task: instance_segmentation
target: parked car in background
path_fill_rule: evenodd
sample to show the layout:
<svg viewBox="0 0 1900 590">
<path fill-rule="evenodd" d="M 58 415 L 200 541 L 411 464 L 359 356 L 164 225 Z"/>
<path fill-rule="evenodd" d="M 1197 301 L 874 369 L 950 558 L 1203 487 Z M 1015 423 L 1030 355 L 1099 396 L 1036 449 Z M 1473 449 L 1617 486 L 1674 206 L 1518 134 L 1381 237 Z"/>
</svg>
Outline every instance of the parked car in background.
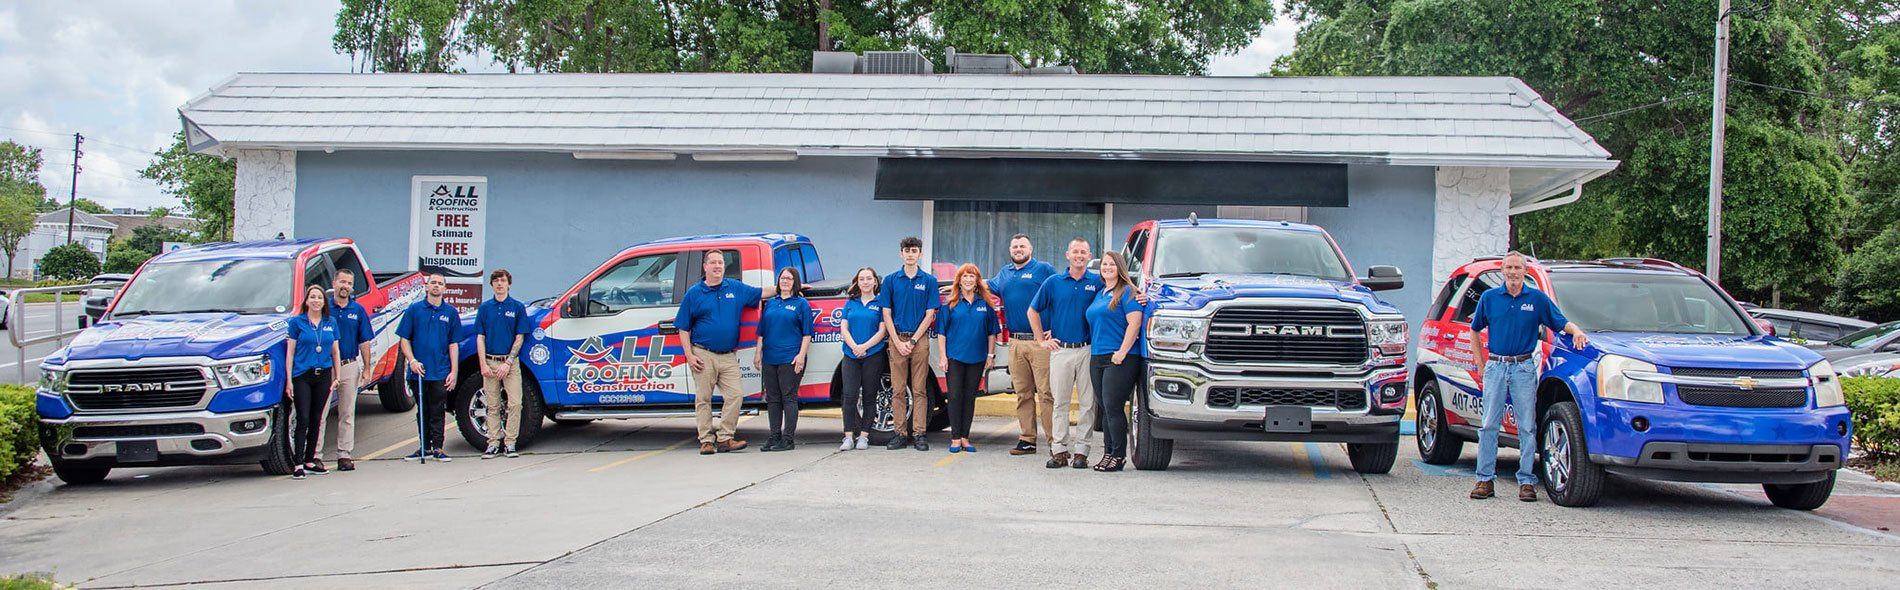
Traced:
<svg viewBox="0 0 1900 590">
<path fill-rule="evenodd" d="M 1850 357 L 1834 362 L 1841 377 L 1873 377 L 1900 378 L 1900 352 L 1885 352 Z"/>
<path fill-rule="evenodd" d="M 9 327 L 8 323 L 11 305 L 11 296 L 5 293 L 0 293 L 0 331 Z"/>
<path fill-rule="evenodd" d="M 97 275 L 90 280 L 94 287 L 86 292 L 83 298 L 84 311 L 88 319 L 86 326 L 95 323 L 102 317 L 113 298 L 124 284 L 131 279 L 131 275 L 126 273 L 109 273 Z"/>
<path fill-rule="evenodd" d="M 1815 350 L 1831 361 L 1840 362 L 1850 358 L 1887 353 L 1900 353 L 1900 321 L 1894 321 L 1861 329 L 1825 343 L 1808 343 L 1809 347 Z"/>
<path fill-rule="evenodd" d="M 1774 335 L 1795 343 L 1810 346 L 1815 346 L 1834 341 L 1852 332 L 1873 326 L 1872 322 L 1839 316 L 1793 310 L 1766 308 L 1748 309 L 1750 316 L 1766 321 L 1772 326 Z"/>
</svg>

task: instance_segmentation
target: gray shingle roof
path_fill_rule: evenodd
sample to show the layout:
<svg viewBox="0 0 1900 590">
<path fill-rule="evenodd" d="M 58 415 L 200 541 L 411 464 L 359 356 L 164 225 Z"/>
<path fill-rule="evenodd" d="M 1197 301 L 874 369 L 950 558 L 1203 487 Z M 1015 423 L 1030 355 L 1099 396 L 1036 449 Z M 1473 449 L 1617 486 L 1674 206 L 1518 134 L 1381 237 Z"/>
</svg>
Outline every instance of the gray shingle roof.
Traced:
<svg viewBox="0 0 1900 590">
<path fill-rule="evenodd" d="M 112 230 L 117 228 L 116 224 L 84 211 L 74 211 L 70 216 L 70 221 L 77 226 L 88 226 Z M 62 208 L 41 214 L 35 220 L 36 224 L 58 224 L 63 225 L 68 223 L 70 208 Z"/>
</svg>

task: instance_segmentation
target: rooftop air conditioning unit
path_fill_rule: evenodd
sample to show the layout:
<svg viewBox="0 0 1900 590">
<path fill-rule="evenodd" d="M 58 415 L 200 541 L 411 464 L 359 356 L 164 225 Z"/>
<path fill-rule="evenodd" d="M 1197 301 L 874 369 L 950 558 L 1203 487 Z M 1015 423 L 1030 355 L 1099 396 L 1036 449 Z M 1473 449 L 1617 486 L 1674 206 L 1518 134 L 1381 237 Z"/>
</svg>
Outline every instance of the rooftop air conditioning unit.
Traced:
<svg viewBox="0 0 1900 590">
<path fill-rule="evenodd" d="M 951 72 L 957 74 L 1021 74 L 1027 71 L 1013 56 L 1002 54 L 978 54 L 958 53 L 952 48 L 946 52 Z"/>
<path fill-rule="evenodd" d="M 859 57 L 856 53 L 846 52 L 814 51 L 812 58 L 812 73 L 848 74 L 857 73 L 859 66 Z"/>
<path fill-rule="evenodd" d="M 934 74 L 934 66 L 925 56 L 914 52 L 898 51 L 868 51 L 863 54 L 861 72 L 868 74 Z"/>
</svg>

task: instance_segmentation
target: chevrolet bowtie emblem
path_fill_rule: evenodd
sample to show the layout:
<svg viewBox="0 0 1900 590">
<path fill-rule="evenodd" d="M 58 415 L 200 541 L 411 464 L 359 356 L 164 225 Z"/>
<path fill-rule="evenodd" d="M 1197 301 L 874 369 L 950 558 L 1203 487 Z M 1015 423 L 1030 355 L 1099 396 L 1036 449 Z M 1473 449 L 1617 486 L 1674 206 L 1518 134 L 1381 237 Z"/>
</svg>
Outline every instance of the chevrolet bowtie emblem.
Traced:
<svg viewBox="0 0 1900 590">
<path fill-rule="evenodd" d="M 1752 377 L 1742 376 L 1733 380 L 1733 384 L 1737 387 L 1744 390 L 1754 390 L 1758 384 L 1758 381 Z"/>
</svg>

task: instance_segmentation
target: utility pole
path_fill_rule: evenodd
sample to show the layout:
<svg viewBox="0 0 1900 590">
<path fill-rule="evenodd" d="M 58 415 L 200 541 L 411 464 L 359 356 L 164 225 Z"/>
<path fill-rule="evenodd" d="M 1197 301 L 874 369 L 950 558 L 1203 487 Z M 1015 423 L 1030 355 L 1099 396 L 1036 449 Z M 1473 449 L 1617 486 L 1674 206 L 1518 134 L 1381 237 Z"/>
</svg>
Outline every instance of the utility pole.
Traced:
<svg viewBox="0 0 1900 590">
<path fill-rule="evenodd" d="M 1725 141 L 1726 105 L 1729 72 L 1730 0 L 1720 0 L 1716 26 L 1715 71 L 1713 89 L 1711 165 L 1710 169 L 1706 276 L 1720 285 L 1721 260 L 1724 148 Z"/>
<path fill-rule="evenodd" d="M 79 174 L 81 170 L 80 158 L 83 154 L 81 147 L 84 137 L 79 133 L 74 133 L 74 152 L 73 173 L 69 198 L 69 216 L 66 242 L 70 245 L 73 241 L 73 235 L 76 201 L 76 191 Z"/>
</svg>

